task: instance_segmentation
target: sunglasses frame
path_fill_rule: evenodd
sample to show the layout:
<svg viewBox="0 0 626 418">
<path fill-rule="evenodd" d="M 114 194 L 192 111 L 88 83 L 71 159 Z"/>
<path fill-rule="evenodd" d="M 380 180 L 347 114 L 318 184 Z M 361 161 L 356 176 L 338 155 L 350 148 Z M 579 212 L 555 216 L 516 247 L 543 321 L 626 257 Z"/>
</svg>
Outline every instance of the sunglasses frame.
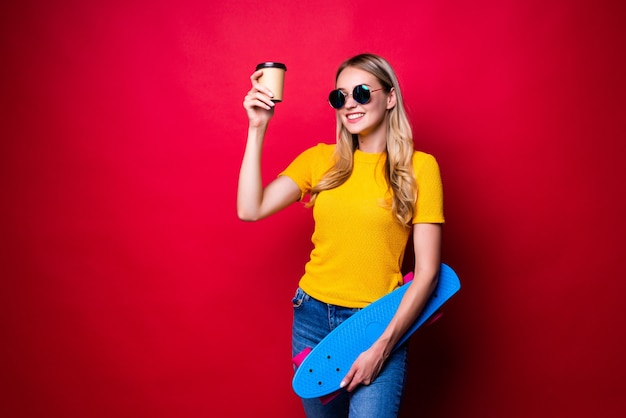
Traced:
<svg viewBox="0 0 626 418">
<path fill-rule="evenodd" d="M 335 109 L 340 109 L 345 106 L 348 98 L 351 97 L 358 103 L 362 105 L 369 103 L 371 100 L 371 93 L 379 91 L 385 89 L 383 87 L 376 89 L 371 89 L 367 84 L 361 84 L 354 87 L 352 93 L 348 94 L 343 91 L 339 89 L 332 90 L 329 94 L 328 101 L 331 107 Z M 341 104 L 337 107 L 333 104 L 333 99 L 342 97 L 337 94 L 339 93 L 343 96 L 343 100 Z M 361 97 L 363 91 L 367 92 L 367 97 L 364 101 Z"/>
</svg>

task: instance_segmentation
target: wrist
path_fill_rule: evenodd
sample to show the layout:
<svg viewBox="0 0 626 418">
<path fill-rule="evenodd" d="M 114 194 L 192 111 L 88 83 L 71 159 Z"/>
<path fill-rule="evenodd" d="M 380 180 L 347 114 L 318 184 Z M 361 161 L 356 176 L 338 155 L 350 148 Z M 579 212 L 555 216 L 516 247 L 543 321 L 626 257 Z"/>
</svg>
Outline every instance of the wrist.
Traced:
<svg viewBox="0 0 626 418">
<path fill-rule="evenodd" d="M 393 348 L 389 339 L 384 337 L 380 337 L 371 347 L 374 352 L 379 356 L 385 360 L 389 357 Z"/>
<path fill-rule="evenodd" d="M 251 141 L 262 142 L 264 138 L 267 128 L 267 124 L 256 125 L 250 124 L 249 128 L 248 129 L 248 141 Z"/>
</svg>

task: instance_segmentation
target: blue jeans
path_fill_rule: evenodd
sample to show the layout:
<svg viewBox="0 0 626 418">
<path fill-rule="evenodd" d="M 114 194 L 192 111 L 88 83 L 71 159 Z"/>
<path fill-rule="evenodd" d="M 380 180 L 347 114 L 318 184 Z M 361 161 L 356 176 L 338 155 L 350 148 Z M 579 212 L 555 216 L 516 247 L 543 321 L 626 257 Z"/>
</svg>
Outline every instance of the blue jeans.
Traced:
<svg viewBox="0 0 626 418">
<path fill-rule="evenodd" d="M 363 385 L 352 392 L 343 391 L 338 397 L 325 405 L 318 399 L 301 399 L 307 418 L 329 417 L 372 418 L 394 418 L 398 415 L 405 382 L 407 359 L 407 348 L 406 344 L 394 352 L 386 362 L 379 376 L 369 385 Z M 296 355 L 308 347 L 313 348 L 330 332 L 359 309 L 346 308 L 327 304 L 312 298 L 301 289 L 298 289 L 293 299 L 294 315 L 292 334 L 292 356 Z"/>
</svg>

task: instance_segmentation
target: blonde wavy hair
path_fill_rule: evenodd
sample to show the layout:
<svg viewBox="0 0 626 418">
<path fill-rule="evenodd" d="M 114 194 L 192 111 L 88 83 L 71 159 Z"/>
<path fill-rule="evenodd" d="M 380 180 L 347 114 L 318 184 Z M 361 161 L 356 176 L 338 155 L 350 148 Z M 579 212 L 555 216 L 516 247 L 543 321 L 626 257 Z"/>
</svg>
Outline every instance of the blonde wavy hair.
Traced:
<svg viewBox="0 0 626 418">
<path fill-rule="evenodd" d="M 337 70 L 335 82 L 344 69 L 351 67 L 363 70 L 375 76 L 379 81 L 384 89 L 388 94 L 394 87 L 396 95 L 396 104 L 393 108 L 388 110 L 386 116 L 387 120 L 385 177 L 392 196 L 390 204 L 392 213 L 395 219 L 403 225 L 409 227 L 414 214 L 414 206 L 417 195 L 417 186 L 413 171 L 412 158 L 414 150 L 412 129 L 405 110 L 401 93 L 396 75 L 390 64 L 382 57 L 372 54 L 360 54 L 345 61 Z M 309 206 L 313 205 L 319 193 L 340 186 L 350 177 L 353 167 L 354 153 L 358 146 L 358 136 L 350 134 L 337 114 L 336 122 L 337 144 L 335 151 L 335 163 L 312 189 Z"/>
</svg>

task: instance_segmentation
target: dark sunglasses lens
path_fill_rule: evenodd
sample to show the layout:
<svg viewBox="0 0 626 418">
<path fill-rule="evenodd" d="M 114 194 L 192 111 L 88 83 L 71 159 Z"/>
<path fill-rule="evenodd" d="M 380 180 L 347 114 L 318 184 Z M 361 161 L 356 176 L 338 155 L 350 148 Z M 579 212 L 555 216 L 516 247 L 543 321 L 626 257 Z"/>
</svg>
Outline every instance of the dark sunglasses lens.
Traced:
<svg viewBox="0 0 626 418">
<path fill-rule="evenodd" d="M 369 102 L 371 96 L 370 91 L 368 87 L 364 85 L 359 85 L 354 88 L 353 95 L 354 100 L 361 104 L 365 104 Z"/>
<path fill-rule="evenodd" d="M 333 90 L 329 95 L 328 99 L 330 104 L 333 108 L 338 109 L 342 107 L 345 103 L 345 97 L 343 93 L 339 90 Z"/>
</svg>

